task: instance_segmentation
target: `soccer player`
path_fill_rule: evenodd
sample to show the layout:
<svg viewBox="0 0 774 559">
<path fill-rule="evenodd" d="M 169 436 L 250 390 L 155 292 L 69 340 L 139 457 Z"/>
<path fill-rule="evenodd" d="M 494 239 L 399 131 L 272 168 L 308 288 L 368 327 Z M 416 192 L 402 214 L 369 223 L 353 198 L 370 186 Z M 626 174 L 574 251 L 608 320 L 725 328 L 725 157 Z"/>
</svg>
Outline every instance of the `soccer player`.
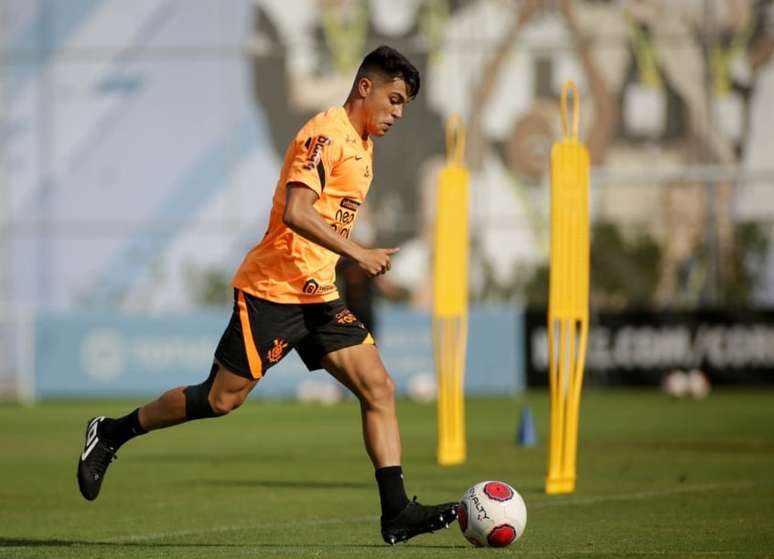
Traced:
<svg viewBox="0 0 774 559">
<path fill-rule="evenodd" d="M 79 458 L 77 476 L 81 493 L 88 501 L 97 498 L 107 469 L 119 448 L 129 440 L 147 432 L 193 420 L 223 416 L 241 405 L 260 379 L 293 348 L 298 352 L 309 370 L 324 368 L 358 397 L 360 404 L 365 447 L 374 467 L 381 504 L 381 534 L 390 545 L 449 525 L 457 517 L 457 502 L 428 506 L 408 500 L 403 483 L 399 429 L 395 408 L 394 384 L 382 362 L 371 334 L 340 300 L 334 283 L 335 265 L 341 255 L 349 257 L 373 278 L 388 271 L 395 248 L 366 248 L 350 240 L 349 236 L 372 180 L 372 137 L 382 137 L 403 115 L 405 107 L 419 92 L 420 78 L 417 69 L 398 51 L 383 45 L 364 57 L 344 106 L 333 107 L 309 120 L 289 144 L 274 195 L 268 228 L 261 242 L 247 253 L 233 280 L 235 300 L 232 316 L 217 347 L 210 375 L 202 384 L 171 389 L 149 403 L 121 418 L 93 417 L 87 424 L 84 448 Z"/>
</svg>

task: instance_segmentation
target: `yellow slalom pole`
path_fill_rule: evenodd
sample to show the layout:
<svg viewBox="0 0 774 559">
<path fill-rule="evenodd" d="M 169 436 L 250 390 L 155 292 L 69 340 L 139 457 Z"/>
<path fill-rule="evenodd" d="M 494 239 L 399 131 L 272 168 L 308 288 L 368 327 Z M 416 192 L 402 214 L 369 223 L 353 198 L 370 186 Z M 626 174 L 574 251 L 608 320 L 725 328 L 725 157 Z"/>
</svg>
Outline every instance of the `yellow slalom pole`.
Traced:
<svg viewBox="0 0 774 559">
<path fill-rule="evenodd" d="M 438 389 L 437 415 L 438 427 L 437 461 L 440 465 L 464 464 L 466 456 L 464 413 L 464 373 L 467 333 L 467 287 L 469 174 L 463 162 L 464 144 L 464 127 L 461 117 L 454 115 L 448 119 L 446 130 L 447 150 L 447 165 L 439 172 L 433 254 L 433 340 Z"/>
<path fill-rule="evenodd" d="M 570 80 L 563 86 L 561 102 L 563 139 L 553 145 L 551 155 L 551 242 L 548 323 L 550 404 L 550 430 L 548 472 L 546 480 L 546 493 L 551 494 L 573 493 L 575 489 L 577 464 L 577 446 L 581 392 L 588 334 L 589 272 L 590 241 L 589 232 L 589 156 L 586 147 L 578 141 L 579 111 L 579 99 L 575 84 Z M 570 92 L 573 99 L 573 119 L 571 130 L 568 122 L 567 97 Z"/>
</svg>

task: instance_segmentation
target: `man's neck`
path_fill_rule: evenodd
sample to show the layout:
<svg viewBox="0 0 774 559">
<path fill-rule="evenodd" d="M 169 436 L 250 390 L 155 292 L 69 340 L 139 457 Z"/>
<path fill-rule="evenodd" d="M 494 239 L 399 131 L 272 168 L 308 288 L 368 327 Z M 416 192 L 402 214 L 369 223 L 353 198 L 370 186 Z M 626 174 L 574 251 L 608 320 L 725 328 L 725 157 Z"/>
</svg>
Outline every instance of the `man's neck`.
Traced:
<svg viewBox="0 0 774 559">
<path fill-rule="evenodd" d="M 368 139 L 368 135 L 366 131 L 366 123 L 362 113 L 362 104 L 357 100 L 348 99 L 344 104 L 343 107 L 354 129 L 364 141 Z"/>
</svg>

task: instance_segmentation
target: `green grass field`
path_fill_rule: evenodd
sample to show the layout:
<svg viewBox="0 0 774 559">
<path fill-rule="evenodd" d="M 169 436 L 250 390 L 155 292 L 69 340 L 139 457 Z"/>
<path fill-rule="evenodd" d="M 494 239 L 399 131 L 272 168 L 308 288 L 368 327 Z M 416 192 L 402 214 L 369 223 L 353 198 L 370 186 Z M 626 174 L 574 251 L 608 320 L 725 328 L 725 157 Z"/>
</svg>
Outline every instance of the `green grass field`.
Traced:
<svg viewBox="0 0 774 559">
<path fill-rule="evenodd" d="M 352 401 L 329 407 L 253 401 L 226 418 L 191 423 L 130 442 L 112 465 L 98 500 L 90 504 L 80 497 L 74 474 L 86 420 L 94 414 L 120 415 L 136 402 L 52 402 L 29 408 L 0 404 L 0 557 L 112 558 L 325 557 L 473 557 L 511 555 L 549 557 L 774 557 L 774 393 L 766 391 L 716 391 L 705 401 L 672 401 L 655 392 L 587 391 L 582 402 L 578 491 L 571 496 L 547 497 L 542 490 L 546 463 L 547 393 L 538 391 L 518 399 L 472 399 L 467 403 L 468 461 L 464 466 L 443 468 L 435 464 L 435 407 L 407 402 L 399 403 L 407 490 L 427 502 L 458 498 L 469 485 L 485 479 L 500 479 L 515 485 L 527 502 L 529 520 L 524 538 L 505 550 L 476 550 L 467 544 L 456 525 L 391 549 L 382 543 L 378 531 L 378 499 L 371 468 L 361 444 L 358 406 Z M 540 445 L 524 449 L 513 443 L 519 412 L 525 402 L 533 407 Z"/>
</svg>

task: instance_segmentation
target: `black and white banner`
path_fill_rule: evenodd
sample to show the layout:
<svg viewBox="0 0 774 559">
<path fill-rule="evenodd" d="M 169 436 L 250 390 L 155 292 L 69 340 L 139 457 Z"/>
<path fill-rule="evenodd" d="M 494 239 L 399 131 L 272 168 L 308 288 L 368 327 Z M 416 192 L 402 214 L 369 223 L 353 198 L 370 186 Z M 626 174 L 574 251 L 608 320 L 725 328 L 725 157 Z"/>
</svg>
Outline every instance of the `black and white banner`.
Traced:
<svg viewBox="0 0 774 559">
<path fill-rule="evenodd" d="M 702 369 L 714 383 L 740 383 L 763 384 L 774 383 L 774 310 L 738 311 L 701 310 L 692 312 L 643 312 L 599 313 L 591 317 L 585 370 L 587 382 L 599 384 L 657 384 L 665 372 L 672 369 Z M 526 313 L 525 344 L 527 383 L 531 386 L 545 386 L 547 382 L 548 354 L 547 331 L 547 315 L 545 311 L 530 311 Z"/>
</svg>

